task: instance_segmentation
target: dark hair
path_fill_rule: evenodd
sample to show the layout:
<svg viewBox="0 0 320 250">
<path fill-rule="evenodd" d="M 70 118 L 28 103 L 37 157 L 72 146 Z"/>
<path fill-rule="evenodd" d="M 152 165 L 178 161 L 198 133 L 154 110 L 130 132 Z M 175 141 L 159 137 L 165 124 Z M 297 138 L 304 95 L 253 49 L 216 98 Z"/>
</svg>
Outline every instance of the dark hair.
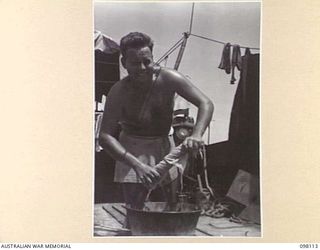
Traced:
<svg viewBox="0 0 320 250">
<path fill-rule="evenodd" d="M 132 48 L 136 48 L 149 47 L 152 53 L 153 46 L 153 42 L 151 38 L 147 35 L 143 33 L 137 32 L 131 32 L 122 38 L 120 42 L 120 48 L 122 56 L 126 57 L 126 53 L 127 49 Z"/>
</svg>

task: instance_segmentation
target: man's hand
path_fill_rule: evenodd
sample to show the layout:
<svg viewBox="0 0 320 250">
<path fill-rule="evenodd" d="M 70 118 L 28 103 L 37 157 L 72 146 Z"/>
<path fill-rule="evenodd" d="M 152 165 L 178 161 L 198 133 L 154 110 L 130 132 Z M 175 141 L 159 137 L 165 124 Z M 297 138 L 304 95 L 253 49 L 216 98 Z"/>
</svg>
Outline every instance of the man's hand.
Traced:
<svg viewBox="0 0 320 250">
<path fill-rule="evenodd" d="M 193 153 L 195 156 L 198 153 L 200 149 L 204 146 L 204 142 L 200 136 L 197 136 L 191 135 L 184 140 L 182 144 L 188 151 Z"/>
<path fill-rule="evenodd" d="M 139 178 L 142 182 L 147 188 L 153 186 L 152 184 L 159 180 L 160 176 L 160 174 L 154 169 L 148 165 L 143 163 L 142 163 L 138 165 L 140 166 L 135 167 L 134 169 L 137 174 Z"/>
</svg>

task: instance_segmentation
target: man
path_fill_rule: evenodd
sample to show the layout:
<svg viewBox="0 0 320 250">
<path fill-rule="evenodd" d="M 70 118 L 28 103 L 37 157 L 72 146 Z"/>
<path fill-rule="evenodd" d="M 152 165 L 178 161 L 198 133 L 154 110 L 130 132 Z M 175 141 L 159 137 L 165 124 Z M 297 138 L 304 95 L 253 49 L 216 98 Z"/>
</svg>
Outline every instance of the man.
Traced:
<svg viewBox="0 0 320 250">
<path fill-rule="evenodd" d="M 176 71 L 166 68 L 161 68 L 153 63 L 153 43 L 150 37 L 142 33 L 134 32 L 127 35 L 121 39 L 120 46 L 122 56 L 121 63 L 128 72 L 128 76 L 116 83 L 109 92 L 104 111 L 99 140 L 100 145 L 116 160 L 115 176 L 114 180 L 123 184 L 124 198 L 126 203 L 139 208 L 148 194 L 147 186 L 155 182 L 160 178 L 160 174 L 152 167 L 171 151 L 172 145 L 169 140 L 168 135 L 171 126 L 174 102 L 174 94 L 178 94 L 198 107 L 198 114 L 192 135 L 184 140 L 183 147 L 191 151 L 197 151 L 203 144 L 202 136 L 211 119 L 213 111 L 213 103 L 187 79 Z M 175 191 L 173 187 L 178 173 L 173 168 L 161 182 L 159 188 L 153 191 L 156 201 L 174 201 Z"/>
</svg>

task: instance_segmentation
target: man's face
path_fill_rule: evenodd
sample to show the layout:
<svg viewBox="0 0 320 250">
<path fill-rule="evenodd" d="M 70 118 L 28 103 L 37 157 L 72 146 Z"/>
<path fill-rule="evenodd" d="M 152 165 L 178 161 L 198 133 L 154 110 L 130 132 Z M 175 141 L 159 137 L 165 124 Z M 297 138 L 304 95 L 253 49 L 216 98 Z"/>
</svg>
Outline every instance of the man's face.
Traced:
<svg viewBox="0 0 320 250">
<path fill-rule="evenodd" d="M 153 58 L 152 53 L 149 47 L 142 47 L 144 48 L 139 48 L 137 49 L 133 48 L 129 48 L 126 52 L 126 57 L 122 59 L 123 66 L 126 68 L 131 79 L 138 82 L 143 82 L 148 81 L 152 79 L 153 69 Z"/>
</svg>

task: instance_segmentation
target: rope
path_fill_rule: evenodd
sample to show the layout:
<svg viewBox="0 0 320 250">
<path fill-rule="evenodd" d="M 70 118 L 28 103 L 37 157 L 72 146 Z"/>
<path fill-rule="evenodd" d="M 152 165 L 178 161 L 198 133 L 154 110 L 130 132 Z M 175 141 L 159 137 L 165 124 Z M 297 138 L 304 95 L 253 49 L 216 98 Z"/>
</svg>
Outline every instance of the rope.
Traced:
<svg viewBox="0 0 320 250">
<path fill-rule="evenodd" d="M 168 56 L 181 45 L 182 41 L 184 38 L 183 36 L 179 41 L 174 44 L 162 57 L 160 57 L 156 63 L 157 64 L 161 63 L 164 59 Z"/>
<path fill-rule="evenodd" d="M 227 43 L 225 42 L 224 42 L 217 40 L 202 36 L 194 34 L 189 34 L 192 36 L 193 36 L 206 40 L 221 44 L 223 44 L 223 45 Z M 245 48 L 243 49 L 248 48 L 254 50 L 260 50 L 260 48 L 256 48 L 248 47 L 240 46 L 240 48 Z M 235 45 L 230 45 L 233 46 Z"/>
<path fill-rule="evenodd" d="M 216 198 L 215 191 L 214 193 L 213 188 L 210 187 L 208 179 L 207 168 L 207 164 L 206 151 L 205 146 L 202 147 L 203 155 L 203 160 L 204 174 L 205 182 L 206 186 L 213 198 Z"/>
<path fill-rule="evenodd" d="M 159 59 L 158 60 L 156 63 L 157 64 L 159 64 L 164 60 L 178 48 L 180 47 L 183 41 L 181 41 L 182 39 L 179 40 L 180 42 L 174 45 L 176 46 L 173 47 L 169 50 Z"/>
</svg>

